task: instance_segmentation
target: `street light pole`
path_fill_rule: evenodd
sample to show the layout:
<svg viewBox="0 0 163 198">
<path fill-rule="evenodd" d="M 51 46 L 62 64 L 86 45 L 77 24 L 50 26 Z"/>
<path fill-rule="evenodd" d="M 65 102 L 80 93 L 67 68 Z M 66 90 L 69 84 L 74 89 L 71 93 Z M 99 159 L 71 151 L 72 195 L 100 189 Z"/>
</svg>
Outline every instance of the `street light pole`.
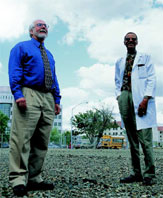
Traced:
<svg viewBox="0 0 163 198">
<path fill-rule="evenodd" d="M 71 113 L 71 150 L 72 148 L 72 141 L 73 133 L 72 135 L 73 129 L 72 123 L 73 119 L 73 111 L 74 109 L 82 104 L 83 104 L 87 103 L 85 104 L 89 103 L 86 101 L 84 102 L 82 102 L 73 107 Z"/>
</svg>

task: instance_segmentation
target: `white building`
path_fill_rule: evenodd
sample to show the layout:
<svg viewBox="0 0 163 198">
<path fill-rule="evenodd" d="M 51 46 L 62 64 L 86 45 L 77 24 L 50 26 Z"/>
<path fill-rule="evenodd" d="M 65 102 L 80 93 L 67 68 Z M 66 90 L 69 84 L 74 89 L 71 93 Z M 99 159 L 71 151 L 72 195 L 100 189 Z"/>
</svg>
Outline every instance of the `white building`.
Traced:
<svg viewBox="0 0 163 198">
<path fill-rule="evenodd" d="M 159 146 L 163 147 L 163 126 L 159 126 L 153 129 L 153 145 L 157 147 L 157 146 L 161 147 Z"/>
<path fill-rule="evenodd" d="M 121 127 L 121 122 L 117 122 L 118 126 L 117 128 L 113 128 L 105 130 L 103 135 L 119 136 L 125 136 L 125 129 L 121 128 L 120 125 Z"/>
<path fill-rule="evenodd" d="M 61 107 L 61 111 L 59 115 L 55 116 L 54 123 L 53 122 L 53 127 L 57 128 L 60 133 L 62 133 L 62 104 Z"/>
<path fill-rule="evenodd" d="M 10 128 L 11 124 L 12 116 L 12 111 L 13 101 L 14 99 L 12 94 L 11 93 L 9 86 L 0 86 L 0 111 L 4 113 L 6 115 L 7 115 L 10 120 L 9 120 L 8 125 Z"/>
</svg>

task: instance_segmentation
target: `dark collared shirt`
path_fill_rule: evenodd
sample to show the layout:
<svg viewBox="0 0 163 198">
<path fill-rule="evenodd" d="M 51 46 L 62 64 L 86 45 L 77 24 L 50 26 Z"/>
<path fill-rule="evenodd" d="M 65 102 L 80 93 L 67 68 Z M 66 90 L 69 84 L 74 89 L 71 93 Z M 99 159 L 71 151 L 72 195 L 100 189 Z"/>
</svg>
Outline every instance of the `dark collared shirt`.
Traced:
<svg viewBox="0 0 163 198">
<path fill-rule="evenodd" d="M 122 86 L 121 91 L 124 90 L 132 91 L 131 90 L 131 79 L 132 69 L 134 61 L 136 54 L 136 53 L 132 55 L 130 54 L 128 54 L 126 60 L 126 65 L 123 78 L 123 82 Z"/>
<path fill-rule="evenodd" d="M 11 90 L 14 96 L 15 100 L 19 98 L 24 97 L 22 91 L 22 87 L 27 87 L 38 90 L 42 90 L 45 88 L 44 81 L 44 67 L 39 46 L 40 46 L 40 43 L 36 40 L 32 38 L 31 40 L 18 43 L 11 51 L 10 53 L 9 64 L 9 78 Z M 54 95 L 55 102 L 56 104 L 60 104 L 60 99 L 61 99 L 59 86 L 56 75 L 55 70 L 55 62 L 52 54 L 46 48 L 47 55 L 49 60 L 50 66 L 52 72 L 53 84 L 51 88 L 51 90 Z"/>
</svg>

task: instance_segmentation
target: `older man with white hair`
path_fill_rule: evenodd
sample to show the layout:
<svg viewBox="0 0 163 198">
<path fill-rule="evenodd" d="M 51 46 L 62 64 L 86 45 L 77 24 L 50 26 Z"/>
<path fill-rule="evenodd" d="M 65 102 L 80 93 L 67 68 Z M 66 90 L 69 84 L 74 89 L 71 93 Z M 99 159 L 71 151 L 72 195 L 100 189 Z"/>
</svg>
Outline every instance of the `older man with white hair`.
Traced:
<svg viewBox="0 0 163 198">
<path fill-rule="evenodd" d="M 11 50 L 9 61 L 9 73 L 10 87 L 15 100 L 13 110 L 13 115 L 10 142 L 9 165 L 9 179 L 13 188 L 14 195 L 18 196 L 22 196 L 26 195 L 28 190 L 53 190 L 54 184 L 43 181 L 41 174 L 45 156 L 47 152 L 50 133 L 54 119 L 54 116 L 60 113 L 60 92 L 55 70 L 55 62 L 52 54 L 44 47 L 44 41 L 48 34 L 48 25 L 42 20 L 36 20 L 30 25 L 29 30 L 31 40 L 20 42 Z"/>
</svg>

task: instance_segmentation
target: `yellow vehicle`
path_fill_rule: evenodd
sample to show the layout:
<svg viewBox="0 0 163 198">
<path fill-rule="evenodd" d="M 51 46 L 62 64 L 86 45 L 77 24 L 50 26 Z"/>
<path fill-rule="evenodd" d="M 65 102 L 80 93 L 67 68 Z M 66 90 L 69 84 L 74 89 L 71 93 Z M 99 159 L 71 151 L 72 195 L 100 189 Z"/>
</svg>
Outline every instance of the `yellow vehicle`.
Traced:
<svg viewBox="0 0 163 198">
<path fill-rule="evenodd" d="M 124 136 L 115 136 L 105 135 L 101 138 L 102 148 L 106 148 L 106 149 L 110 148 L 110 149 L 114 148 L 115 149 L 119 149 L 123 147 L 124 143 L 124 138 L 125 140 Z"/>
</svg>

